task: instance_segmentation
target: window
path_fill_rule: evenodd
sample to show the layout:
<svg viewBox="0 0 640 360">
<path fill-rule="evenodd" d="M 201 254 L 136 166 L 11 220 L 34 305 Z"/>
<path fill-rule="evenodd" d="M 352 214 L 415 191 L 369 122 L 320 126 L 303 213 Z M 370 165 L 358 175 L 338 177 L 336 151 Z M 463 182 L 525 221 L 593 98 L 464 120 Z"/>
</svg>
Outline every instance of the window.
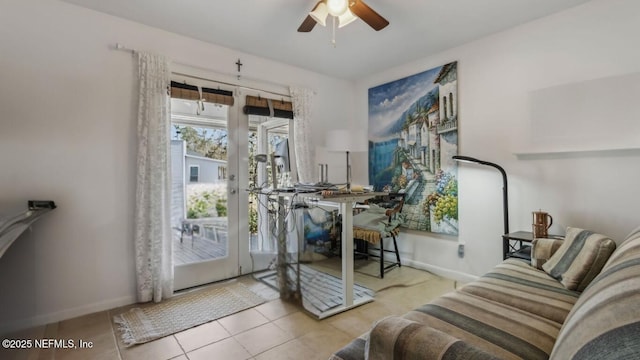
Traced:
<svg viewBox="0 0 640 360">
<path fill-rule="evenodd" d="M 198 182 L 199 180 L 199 166 L 195 165 L 191 165 L 190 168 L 190 176 L 189 181 L 192 182 Z"/>
<path fill-rule="evenodd" d="M 443 96 L 443 120 L 446 120 L 448 118 L 447 109 L 447 97 L 445 96 Z"/>
<path fill-rule="evenodd" d="M 225 166 L 219 166 L 218 169 L 218 178 L 219 180 L 223 180 L 226 179 L 226 170 L 227 170 Z"/>
<path fill-rule="evenodd" d="M 452 118 L 454 115 L 454 109 L 453 98 L 453 94 L 451 93 L 449 93 L 449 99 L 450 113 Z"/>
</svg>

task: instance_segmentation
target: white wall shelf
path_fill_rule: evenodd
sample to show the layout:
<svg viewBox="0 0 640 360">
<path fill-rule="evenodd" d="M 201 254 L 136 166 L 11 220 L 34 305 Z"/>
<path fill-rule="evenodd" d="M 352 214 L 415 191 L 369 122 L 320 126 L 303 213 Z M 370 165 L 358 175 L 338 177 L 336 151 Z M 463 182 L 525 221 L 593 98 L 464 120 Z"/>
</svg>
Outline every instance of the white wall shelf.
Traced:
<svg viewBox="0 0 640 360">
<path fill-rule="evenodd" d="M 553 150 L 544 151 L 546 150 L 526 150 L 515 152 L 514 155 L 520 160 L 556 159 L 568 158 L 589 157 L 616 156 L 640 155 L 640 146 L 636 146 L 632 147 L 612 148 L 590 149 Z"/>
</svg>

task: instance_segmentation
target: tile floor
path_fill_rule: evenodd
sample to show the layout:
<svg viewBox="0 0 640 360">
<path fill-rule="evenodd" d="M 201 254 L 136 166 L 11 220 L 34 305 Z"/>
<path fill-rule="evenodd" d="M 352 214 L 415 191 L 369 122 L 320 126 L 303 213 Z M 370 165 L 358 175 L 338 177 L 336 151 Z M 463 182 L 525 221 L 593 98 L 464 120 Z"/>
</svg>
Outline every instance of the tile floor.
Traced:
<svg viewBox="0 0 640 360">
<path fill-rule="evenodd" d="M 375 320 L 390 315 L 398 315 L 427 302 L 431 299 L 454 289 L 456 283 L 447 279 L 435 277 L 431 280 L 409 287 L 395 287 L 378 292 L 373 302 L 323 320 L 316 320 L 295 305 L 276 299 L 251 309 L 147 343 L 126 348 L 123 344 L 112 321 L 112 317 L 137 305 L 132 305 L 75 318 L 23 331 L 3 338 L 41 339 L 80 339 L 93 342 L 93 347 L 85 349 L 54 349 L 10 350 L 0 349 L 0 359 L 68 360 L 75 359 L 117 360 L 141 359 L 166 360 L 170 359 L 181 360 L 219 359 L 234 360 L 303 359 L 307 360 L 326 359 L 335 351 L 368 330 Z M 248 276 L 237 279 L 249 285 L 254 282 L 253 278 Z"/>
</svg>

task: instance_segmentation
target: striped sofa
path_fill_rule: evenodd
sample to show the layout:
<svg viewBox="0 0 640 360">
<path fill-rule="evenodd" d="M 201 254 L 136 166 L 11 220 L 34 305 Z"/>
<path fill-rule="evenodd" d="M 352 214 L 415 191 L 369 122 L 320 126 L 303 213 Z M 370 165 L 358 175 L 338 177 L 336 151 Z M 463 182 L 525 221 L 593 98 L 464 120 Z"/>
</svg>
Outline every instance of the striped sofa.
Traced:
<svg viewBox="0 0 640 360">
<path fill-rule="evenodd" d="M 538 239 L 533 242 L 532 264 L 516 259 L 508 259 L 477 280 L 401 316 L 388 317 L 377 322 L 368 333 L 356 339 L 333 355 L 329 360 L 386 359 L 558 359 L 591 359 L 595 360 L 640 359 L 640 226 L 618 246 L 610 246 L 609 239 L 598 238 L 599 244 L 588 252 L 583 249 L 597 234 L 581 232 L 574 234 L 576 239 L 572 244 L 560 243 L 551 239 Z M 553 255 L 561 253 L 562 260 L 571 256 L 600 265 L 594 267 L 602 271 L 593 271 L 592 267 L 582 266 L 575 270 Z M 593 280 L 588 282 L 566 282 L 576 271 L 582 271 Z M 566 278 L 549 275 L 564 271 Z"/>
</svg>

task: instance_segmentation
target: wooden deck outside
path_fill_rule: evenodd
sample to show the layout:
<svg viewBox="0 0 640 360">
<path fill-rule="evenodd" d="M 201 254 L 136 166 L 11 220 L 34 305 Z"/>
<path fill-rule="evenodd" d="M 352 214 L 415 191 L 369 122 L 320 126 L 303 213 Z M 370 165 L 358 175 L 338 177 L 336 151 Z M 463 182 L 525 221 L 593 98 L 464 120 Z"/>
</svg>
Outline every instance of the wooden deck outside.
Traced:
<svg viewBox="0 0 640 360">
<path fill-rule="evenodd" d="M 181 237 L 181 232 L 178 227 L 175 227 L 172 235 L 173 247 L 174 265 L 179 265 L 223 258 L 228 255 L 228 236 L 226 218 L 211 218 L 207 219 L 199 219 L 189 220 L 190 223 L 200 225 L 200 233 L 192 236 L 186 234 Z M 257 235 L 251 234 L 249 240 L 249 248 L 253 251 L 259 249 Z"/>
<path fill-rule="evenodd" d="M 184 236 L 181 243 L 181 235 L 180 231 L 174 231 L 173 236 L 173 243 L 174 265 L 178 265 L 216 259 L 225 257 L 228 253 L 228 238 L 226 229 L 216 229 L 217 233 L 217 240 L 203 236 L 198 235 L 190 236 Z"/>
</svg>

